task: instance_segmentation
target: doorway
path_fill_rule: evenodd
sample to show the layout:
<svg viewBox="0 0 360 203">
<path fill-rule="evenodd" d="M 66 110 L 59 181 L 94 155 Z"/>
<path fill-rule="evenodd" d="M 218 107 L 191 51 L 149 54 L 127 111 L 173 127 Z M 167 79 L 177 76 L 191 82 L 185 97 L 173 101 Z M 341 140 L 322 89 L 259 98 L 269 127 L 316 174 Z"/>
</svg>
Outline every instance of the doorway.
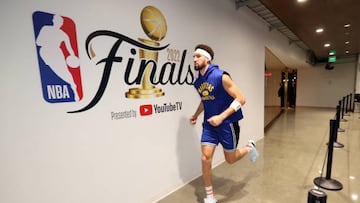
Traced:
<svg viewBox="0 0 360 203">
<path fill-rule="evenodd" d="M 279 96 L 281 101 L 281 108 L 286 109 L 294 109 L 296 106 L 296 99 L 297 79 L 297 69 L 285 68 L 286 69 L 282 70 L 281 77 L 281 82 L 280 87 L 278 93 Z"/>
</svg>

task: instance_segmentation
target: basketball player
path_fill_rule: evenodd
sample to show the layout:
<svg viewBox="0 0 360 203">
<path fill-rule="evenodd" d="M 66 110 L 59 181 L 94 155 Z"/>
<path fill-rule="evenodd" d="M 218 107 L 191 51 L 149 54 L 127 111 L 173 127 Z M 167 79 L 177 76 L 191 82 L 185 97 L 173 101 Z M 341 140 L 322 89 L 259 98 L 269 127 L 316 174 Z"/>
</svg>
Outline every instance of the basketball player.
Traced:
<svg viewBox="0 0 360 203">
<path fill-rule="evenodd" d="M 241 148 L 237 148 L 239 138 L 240 128 L 238 123 L 243 117 L 241 108 L 245 103 L 245 97 L 232 80 L 227 72 L 221 70 L 217 65 L 210 63 L 214 56 L 213 50 L 207 45 L 201 44 L 196 46 L 193 56 L 195 70 L 199 71 L 199 76 L 193 84 L 200 96 L 201 100 L 197 109 L 190 119 L 191 124 L 195 124 L 199 115 L 204 111 L 204 115 L 203 128 L 201 140 L 202 164 L 202 173 L 206 194 L 205 203 L 217 203 L 212 186 L 212 159 L 216 146 L 220 143 L 224 150 L 225 161 L 232 164 L 244 157 L 246 154 L 250 153 L 250 161 L 255 162 L 259 155 L 255 147 L 255 142 L 250 140 L 247 146 Z"/>
</svg>

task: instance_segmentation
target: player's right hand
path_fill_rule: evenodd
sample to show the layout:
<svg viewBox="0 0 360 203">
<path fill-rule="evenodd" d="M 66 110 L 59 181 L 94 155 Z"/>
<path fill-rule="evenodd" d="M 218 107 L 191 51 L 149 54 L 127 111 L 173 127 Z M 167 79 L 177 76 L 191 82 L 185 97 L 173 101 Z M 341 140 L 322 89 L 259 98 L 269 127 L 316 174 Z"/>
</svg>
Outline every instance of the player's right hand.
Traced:
<svg viewBox="0 0 360 203">
<path fill-rule="evenodd" d="M 194 124 L 192 125 L 196 124 L 197 118 L 197 116 L 196 118 L 193 114 L 190 119 L 189 119 L 191 124 Z"/>
</svg>

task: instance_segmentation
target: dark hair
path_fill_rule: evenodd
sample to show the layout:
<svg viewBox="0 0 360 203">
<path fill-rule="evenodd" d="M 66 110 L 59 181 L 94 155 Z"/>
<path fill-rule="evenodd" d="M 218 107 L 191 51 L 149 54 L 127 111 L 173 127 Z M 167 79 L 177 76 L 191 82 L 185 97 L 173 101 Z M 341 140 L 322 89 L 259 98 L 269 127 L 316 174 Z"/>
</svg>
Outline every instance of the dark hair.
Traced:
<svg viewBox="0 0 360 203">
<path fill-rule="evenodd" d="M 209 45 L 202 44 L 198 44 L 195 48 L 195 50 L 199 48 L 204 50 L 208 52 L 210 55 L 213 60 L 214 58 L 214 52 L 211 47 L 207 46 Z"/>
</svg>

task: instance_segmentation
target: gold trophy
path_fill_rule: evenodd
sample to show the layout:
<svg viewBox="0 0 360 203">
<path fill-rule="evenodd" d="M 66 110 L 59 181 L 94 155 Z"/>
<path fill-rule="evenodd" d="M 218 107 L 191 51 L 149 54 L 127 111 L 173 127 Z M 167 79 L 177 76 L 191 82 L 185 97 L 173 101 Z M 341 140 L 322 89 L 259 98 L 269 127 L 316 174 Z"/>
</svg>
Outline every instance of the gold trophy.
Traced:
<svg viewBox="0 0 360 203">
<path fill-rule="evenodd" d="M 150 39 L 138 38 L 143 43 L 154 47 L 158 47 L 160 45 L 159 41 L 160 41 L 166 36 L 167 28 L 166 20 L 160 10 L 152 6 L 146 6 L 141 12 L 141 16 L 140 16 L 142 28 L 146 34 Z M 128 92 L 125 93 L 126 98 L 143 98 L 160 97 L 165 95 L 161 88 L 157 88 L 151 84 L 150 79 L 151 67 L 147 66 L 145 69 L 144 74 L 142 79 L 142 83 L 140 88 L 130 88 Z M 154 51 L 150 51 L 139 49 L 139 55 L 140 59 L 146 59 L 153 60 L 157 62 L 158 58 L 158 52 Z"/>
</svg>

